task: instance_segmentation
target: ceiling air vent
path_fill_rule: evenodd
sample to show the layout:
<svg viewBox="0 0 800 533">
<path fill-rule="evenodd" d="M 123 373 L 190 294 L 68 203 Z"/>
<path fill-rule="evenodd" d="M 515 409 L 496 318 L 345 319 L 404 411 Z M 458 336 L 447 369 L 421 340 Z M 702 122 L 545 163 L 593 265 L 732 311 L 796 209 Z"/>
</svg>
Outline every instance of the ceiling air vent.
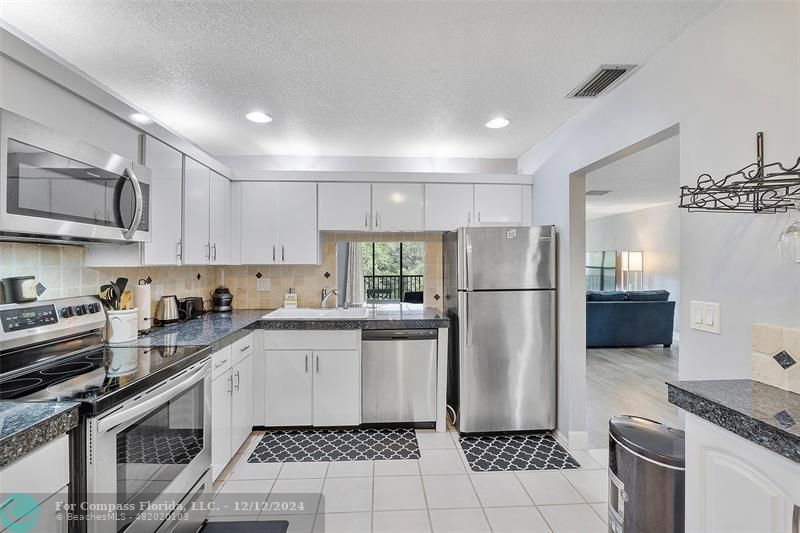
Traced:
<svg viewBox="0 0 800 533">
<path fill-rule="evenodd" d="M 607 194 L 611 192 L 610 190 L 588 190 L 590 191 L 586 191 L 585 195 L 588 196 L 602 196 Z"/>
<path fill-rule="evenodd" d="M 636 65 L 601 65 L 599 69 L 594 72 L 583 81 L 580 85 L 567 95 L 568 98 L 595 98 L 619 83 L 628 75 L 633 71 Z"/>
</svg>

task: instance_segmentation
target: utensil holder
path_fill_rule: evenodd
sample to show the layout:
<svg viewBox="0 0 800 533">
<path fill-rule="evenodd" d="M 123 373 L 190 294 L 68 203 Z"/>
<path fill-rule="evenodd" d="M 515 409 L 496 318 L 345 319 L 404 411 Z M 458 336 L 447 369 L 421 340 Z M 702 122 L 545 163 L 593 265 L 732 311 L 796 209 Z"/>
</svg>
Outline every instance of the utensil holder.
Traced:
<svg viewBox="0 0 800 533">
<path fill-rule="evenodd" d="M 138 310 L 135 308 L 128 310 L 110 310 L 106 312 L 107 316 L 106 333 L 108 344 L 117 344 L 136 340 L 138 335 Z"/>
</svg>

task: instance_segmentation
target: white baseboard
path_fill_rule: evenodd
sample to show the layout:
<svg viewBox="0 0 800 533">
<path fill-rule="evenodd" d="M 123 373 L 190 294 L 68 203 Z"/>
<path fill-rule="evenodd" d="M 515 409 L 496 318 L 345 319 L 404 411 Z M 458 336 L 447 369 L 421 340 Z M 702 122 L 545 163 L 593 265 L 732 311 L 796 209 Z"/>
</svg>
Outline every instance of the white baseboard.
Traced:
<svg viewBox="0 0 800 533">
<path fill-rule="evenodd" d="M 553 434 L 554 437 L 561 445 L 570 450 L 585 450 L 588 446 L 588 431 L 568 431 L 568 435 L 564 435 L 560 430 L 556 429 Z"/>
</svg>

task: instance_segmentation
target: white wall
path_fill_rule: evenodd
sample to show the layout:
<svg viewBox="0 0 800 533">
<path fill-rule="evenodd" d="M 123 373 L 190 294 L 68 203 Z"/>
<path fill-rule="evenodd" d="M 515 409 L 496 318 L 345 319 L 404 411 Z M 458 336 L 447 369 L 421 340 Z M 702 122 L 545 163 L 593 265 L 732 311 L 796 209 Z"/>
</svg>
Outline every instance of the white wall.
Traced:
<svg viewBox="0 0 800 533">
<path fill-rule="evenodd" d="M 644 290 L 663 289 L 670 292 L 670 299 L 676 301 L 675 331 L 678 331 L 680 302 L 680 210 L 675 206 L 660 206 L 617 215 L 588 220 L 586 224 L 586 251 L 617 250 L 640 250 L 644 252 L 644 265 L 643 286 Z"/>
<path fill-rule="evenodd" d="M 574 263 L 583 261 L 583 221 L 575 215 L 584 209 L 583 191 L 573 187 L 570 195 L 571 182 L 582 181 L 586 167 L 678 124 L 680 129 L 680 183 L 694 184 L 698 175 L 707 171 L 719 175 L 734 171 L 755 160 L 755 132 L 765 131 L 767 160 L 795 163 L 800 146 L 800 2 L 728 2 L 659 53 L 628 80 L 584 110 L 548 138 L 520 158 L 519 171 L 534 174 L 533 224 L 556 224 L 560 232 L 560 295 L 559 384 L 567 397 L 558 414 L 561 433 L 580 432 L 586 427 L 583 403 L 585 382 L 574 379 L 585 373 L 584 304 L 576 295 L 585 285 L 582 272 Z M 679 374 L 681 379 L 750 378 L 750 325 L 755 322 L 796 325 L 800 322 L 800 269 L 795 265 L 779 265 L 775 250 L 779 233 L 788 223 L 789 215 L 714 214 L 680 212 L 682 317 L 680 325 L 681 351 Z M 721 303 L 721 336 L 691 330 L 687 321 L 690 299 Z"/>
</svg>

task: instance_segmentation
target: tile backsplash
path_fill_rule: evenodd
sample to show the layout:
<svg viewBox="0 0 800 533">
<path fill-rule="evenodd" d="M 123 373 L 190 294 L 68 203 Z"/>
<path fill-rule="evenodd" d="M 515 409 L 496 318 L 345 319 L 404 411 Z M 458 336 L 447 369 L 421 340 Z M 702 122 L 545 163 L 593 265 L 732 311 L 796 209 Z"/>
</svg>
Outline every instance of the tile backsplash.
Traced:
<svg viewBox="0 0 800 533">
<path fill-rule="evenodd" d="M 752 367 L 753 380 L 793 392 L 800 393 L 800 329 L 767 324 L 754 324 L 752 328 L 752 346 L 753 350 Z"/>
<path fill-rule="evenodd" d="M 174 294 L 179 297 L 200 296 L 209 301 L 212 290 L 223 283 L 234 293 L 233 307 L 241 309 L 269 309 L 282 307 L 284 295 L 290 287 L 297 289 L 300 307 L 318 307 L 323 286 L 336 287 L 336 241 L 425 241 L 425 281 L 424 302 L 426 306 L 441 308 L 443 283 L 442 264 L 442 234 L 433 232 L 405 233 L 321 233 L 321 265 L 205 266 L 192 266 L 92 268 L 86 266 L 83 247 L 78 246 L 11 243 L 0 243 L 0 278 L 11 276 L 32 275 L 47 288 L 39 299 L 49 299 L 97 293 L 101 284 L 119 277 L 128 277 L 130 286 L 147 277 L 152 278 L 152 296 L 155 301 L 165 294 Z M 265 292 L 256 290 L 259 273 L 269 280 L 270 290 Z M 335 296 L 329 300 L 329 306 L 334 306 Z"/>
</svg>

